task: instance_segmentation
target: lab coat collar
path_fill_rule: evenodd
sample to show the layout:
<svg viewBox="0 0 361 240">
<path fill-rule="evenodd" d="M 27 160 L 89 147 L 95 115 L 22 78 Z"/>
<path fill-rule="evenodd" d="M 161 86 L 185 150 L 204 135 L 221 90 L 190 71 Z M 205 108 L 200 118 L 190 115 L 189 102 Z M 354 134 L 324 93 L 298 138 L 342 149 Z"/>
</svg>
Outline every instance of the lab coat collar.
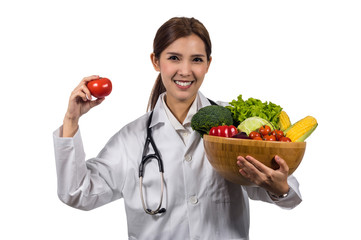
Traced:
<svg viewBox="0 0 361 240">
<path fill-rule="evenodd" d="M 152 121 L 150 125 L 150 127 L 152 127 L 158 124 L 163 123 L 164 123 L 169 120 L 167 116 L 165 111 L 165 107 L 163 104 L 162 98 L 165 93 L 165 92 L 160 95 L 154 108 L 153 113 Z M 207 98 L 199 91 L 198 92 L 198 97 L 197 112 L 200 108 L 211 105 Z"/>
</svg>

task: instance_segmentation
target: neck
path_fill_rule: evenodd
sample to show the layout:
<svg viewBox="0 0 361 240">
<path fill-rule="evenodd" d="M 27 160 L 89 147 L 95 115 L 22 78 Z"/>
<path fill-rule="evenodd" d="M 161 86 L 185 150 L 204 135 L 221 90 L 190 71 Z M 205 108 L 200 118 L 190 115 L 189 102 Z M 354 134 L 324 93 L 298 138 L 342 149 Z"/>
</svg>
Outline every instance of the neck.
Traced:
<svg viewBox="0 0 361 240">
<path fill-rule="evenodd" d="M 168 98 L 166 94 L 165 96 L 165 101 L 168 107 L 177 120 L 181 123 L 183 123 L 193 102 L 195 98 L 195 97 L 191 99 L 188 101 L 174 101 Z"/>
</svg>

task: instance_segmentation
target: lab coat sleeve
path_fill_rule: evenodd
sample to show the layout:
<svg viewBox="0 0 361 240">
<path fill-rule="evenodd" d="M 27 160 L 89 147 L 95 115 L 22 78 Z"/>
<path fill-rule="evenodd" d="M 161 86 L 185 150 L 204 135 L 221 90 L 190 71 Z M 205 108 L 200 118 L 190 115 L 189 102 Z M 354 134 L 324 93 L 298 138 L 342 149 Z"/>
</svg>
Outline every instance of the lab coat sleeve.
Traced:
<svg viewBox="0 0 361 240">
<path fill-rule="evenodd" d="M 287 209 L 291 209 L 295 207 L 301 203 L 302 199 L 301 194 L 299 190 L 299 184 L 296 178 L 292 175 L 291 174 L 288 178 L 288 183 L 290 187 L 290 190 L 287 196 L 287 197 L 280 199 L 276 201 L 273 201 L 266 190 L 260 187 L 246 186 L 245 187 L 246 190 L 250 199 L 255 200 L 260 200 L 266 202 L 273 203 L 282 208 Z"/>
<path fill-rule="evenodd" d="M 112 137 L 96 158 L 85 161 L 86 156 L 84 150 L 81 136 L 79 128 L 73 138 L 63 138 L 59 136 L 62 131 L 62 126 L 53 133 L 55 157 L 58 183 L 58 195 L 60 200 L 66 204 L 75 208 L 83 210 L 90 210 L 98 207 L 122 197 L 122 190 L 126 175 L 126 161 L 122 161 L 120 152 L 121 144 L 117 134 Z"/>
</svg>

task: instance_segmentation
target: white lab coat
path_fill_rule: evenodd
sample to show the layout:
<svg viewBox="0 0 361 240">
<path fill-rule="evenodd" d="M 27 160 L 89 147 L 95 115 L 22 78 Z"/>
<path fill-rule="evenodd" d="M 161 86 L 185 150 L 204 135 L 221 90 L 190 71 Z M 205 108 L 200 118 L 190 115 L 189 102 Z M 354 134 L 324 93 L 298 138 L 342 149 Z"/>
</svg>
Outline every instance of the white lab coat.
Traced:
<svg viewBox="0 0 361 240">
<path fill-rule="evenodd" d="M 124 127 L 112 137 L 97 157 L 85 161 L 85 155 L 82 144 L 80 130 L 71 138 L 60 138 L 61 128 L 55 131 L 53 136 L 58 180 L 58 197 L 65 203 L 78 209 L 89 210 L 93 209 L 120 198 L 124 198 L 127 219 L 129 239 L 154 239 L 158 240 L 167 239 L 203 239 L 207 240 L 218 239 L 248 239 L 249 229 L 249 205 L 248 198 L 273 203 L 284 208 L 293 208 L 301 202 L 301 196 L 298 189 L 298 182 L 292 175 L 288 179 L 291 190 L 287 197 L 277 202 L 273 202 L 265 190 L 258 187 L 244 187 L 228 182 L 215 172 L 206 158 L 201 137 L 197 132 L 193 132 L 189 138 L 191 144 L 185 145 L 167 118 L 162 101 L 158 100 L 154 110 L 153 118 L 151 124 L 153 138 L 160 152 L 164 165 L 165 192 L 163 206 L 168 210 L 164 214 L 152 216 L 145 213 L 140 199 L 138 170 L 146 137 L 146 124 L 149 112 Z M 148 207 L 153 210 L 157 207 L 160 197 L 160 177 L 156 161 L 151 161 L 146 167 L 144 178 L 144 194 Z M 205 106 L 210 105 L 209 101 L 199 92 L 198 98 L 198 109 Z"/>
</svg>

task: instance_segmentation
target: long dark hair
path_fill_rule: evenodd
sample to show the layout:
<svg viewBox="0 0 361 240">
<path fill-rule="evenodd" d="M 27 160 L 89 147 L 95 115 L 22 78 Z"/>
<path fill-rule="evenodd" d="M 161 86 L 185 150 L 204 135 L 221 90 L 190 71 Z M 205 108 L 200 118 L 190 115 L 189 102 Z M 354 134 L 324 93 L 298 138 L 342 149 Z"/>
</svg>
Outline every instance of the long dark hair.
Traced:
<svg viewBox="0 0 361 240">
<path fill-rule="evenodd" d="M 155 58 L 159 59 L 162 52 L 166 48 L 175 41 L 180 38 L 189 36 L 195 33 L 204 42 L 207 59 L 209 62 L 211 54 L 211 42 L 209 34 L 207 30 L 203 24 L 198 20 L 194 18 L 179 17 L 175 17 L 170 19 L 161 26 L 158 30 L 155 36 L 153 44 L 153 51 Z M 160 94 L 166 91 L 166 90 L 162 82 L 161 74 L 159 73 L 152 90 L 149 100 L 148 107 L 147 109 L 153 110 L 155 106 Z"/>
</svg>

